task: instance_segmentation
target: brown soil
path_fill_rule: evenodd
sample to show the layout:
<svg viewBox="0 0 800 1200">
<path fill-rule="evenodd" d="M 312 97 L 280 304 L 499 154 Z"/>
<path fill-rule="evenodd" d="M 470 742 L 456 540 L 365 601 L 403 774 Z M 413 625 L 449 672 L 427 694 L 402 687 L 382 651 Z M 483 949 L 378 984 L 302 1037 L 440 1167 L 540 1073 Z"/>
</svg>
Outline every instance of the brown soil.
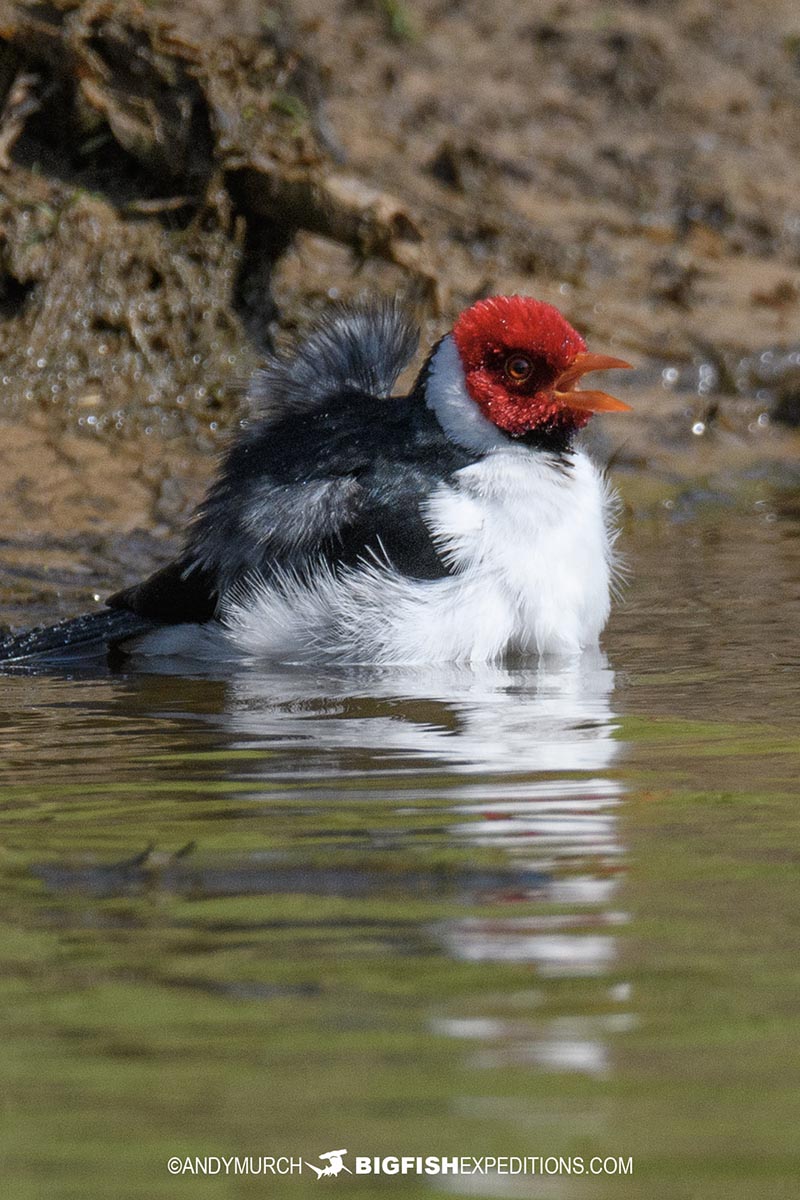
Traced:
<svg viewBox="0 0 800 1200">
<path fill-rule="evenodd" d="M 56 589 L 64 610 L 152 564 L 167 548 L 210 471 L 207 454 L 242 413 L 241 384 L 263 351 L 335 298 L 398 291 L 415 308 L 431 340 L 474 297 L 496 291 L 530 292 L 559 305 L 597 348 L 625 355 L 641 369 L 626 382 L 637 412 L 605 429 L 618 464 L 648 468 L 630 494 L 666 496 L 668 479 L 727 478 L 732 489 L 767 463 L 797 483 L 800 411 L 800 178 L 800 22 L 795 4 L 684 0 L 597 5 L 585 0 L 526 6 L 515 0 L 335 0 L 266 7 L 257 0 L 134 3 L 128 0 L 11 1 L 0 7 L 0 394 L 4 412 L 2 553 L 12 581 L 2 591 L 8 613 L 37 597 L 52 609 Z"/>
</svg>

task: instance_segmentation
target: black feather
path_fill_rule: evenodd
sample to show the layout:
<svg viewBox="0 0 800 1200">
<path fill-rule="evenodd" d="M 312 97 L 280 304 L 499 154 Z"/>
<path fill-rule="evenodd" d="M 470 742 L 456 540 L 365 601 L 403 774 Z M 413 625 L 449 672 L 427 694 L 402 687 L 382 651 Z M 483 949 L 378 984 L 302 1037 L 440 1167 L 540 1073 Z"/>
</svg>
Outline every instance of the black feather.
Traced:
<svg viewBox="0 0 800 1200">
<path fill-rule="evenodd" d="M 36 659 L 56 662 L 70 659 L 103 656 L 119 642 L 156 628 L 154 623 L 128 610 L 106 609 L 62 621 L 52 626 L 40 627 L 15 635 L 8 635 L 0 640 L 0 663 L 10 665 Z"/>
<path fill-rule="evenodd" d="M 406 320 L 392 305 L 370 312 L 342 313 L 303 344 L 294 358 L 269 367 L 259 378 L 257 389 L 265 409 L 263 417 L 240 435 L 227 454 L 218 477 L 195 516 L 184 553 L 177 563 L 110 600 L 161 623 L 213 619 L 226 592 L 256 575 L 310 577 L 322 563 L 336 569 L 376 557 L 390 560 L 397 570 L 417 578 L 440 578 L 449 570 L 436 549 L 424 518 L 424 503 L 441 481 L 475 457 L 451 442 L 423 400 L 427 363 L 409 397 L 388 397 L 386 393 L 417 341 Z M 373 387 L 370 394 L 353 386 L 358 380 Z"/>
<path fill-rule="evenodd" d="M 326 317 L 291 354 L 275 356 L 254 374 L 249 393 L 265 421 L 276 422 L 290 413 L 294 414 L 323 406 L 333 394 L 348 391 L 384 398 L 390 395 L 400 373 L 417 351 L 419 332 L 396 302 L 384 301 L 373 307 L 365 308 L 341 306 Z"/>
<path fill-rule="evenodd" d="M 183 557 L 157 571 L 144 582 L 120 591 L 108 598 L 107 603 L 111 609 L 134 613 L 154 624 L 203 623 L 215 617 L 219 598 L 215 578 L 208 572 L 204 571 L 195 563 Z"/>
</svg>

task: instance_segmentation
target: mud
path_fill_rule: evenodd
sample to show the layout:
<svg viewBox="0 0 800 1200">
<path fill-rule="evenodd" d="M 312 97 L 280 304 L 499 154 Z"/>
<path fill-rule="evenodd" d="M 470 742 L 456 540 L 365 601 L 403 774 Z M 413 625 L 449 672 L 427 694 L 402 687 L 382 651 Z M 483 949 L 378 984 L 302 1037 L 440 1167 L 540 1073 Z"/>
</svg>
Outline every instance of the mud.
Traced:
<svg viewBox="0 0 800 1200">
<path fill-rule="evenodd" d="M 335 299 L 375 292 L 401 293 L 416 311 L 431 341 L 465 303 L 495 290 L 534 293 L 560 306 L 596 346 L 634 361 L 635 415 L 601 429 L 597 441 L 620 471 L 630 504 L 670 503 L 677 492 L 710 487 L 737 496 L 759 477 L 796 487 L 800 457 L 800 208 L 798 201 L 800 22 L 791 3 L 623 3 L 600 7 L 585 0 L 531 6 L 438 0 L 338 0 L 265 6 L 252 0 L 136 4 L 127 0 L 49 0 L 42 4 L 6 3 L 0 10 L 0 398 L 3 423 L 3 561 L 18 581 L 4 601 L 14 611 L 26 587 L 70 609 L 82 588 L 75 553 L 94 586 L 110 585 L 164 553 L 211 470 L 207 457 L 247 412 L 241 386 L 260 355 Z"/>
</svg>

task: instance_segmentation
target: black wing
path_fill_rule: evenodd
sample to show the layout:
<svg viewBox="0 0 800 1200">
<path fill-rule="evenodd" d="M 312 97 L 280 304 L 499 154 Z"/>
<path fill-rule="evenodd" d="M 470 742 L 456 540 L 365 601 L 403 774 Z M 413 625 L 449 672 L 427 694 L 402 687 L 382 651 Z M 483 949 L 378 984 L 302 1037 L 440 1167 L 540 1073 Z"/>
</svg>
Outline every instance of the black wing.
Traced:
<svg viewBox="0 0 800 1200">
<path fill-rule="evenodd" d="M 141 584 L 114 595 L 108 603 L 158 622 L 205 621 L 216 615 L 221 597 L 232 587 L 257 574 L 267 579 L 276 574 L 308 577 L 322 561 L 336 569 L 376 556 L 390 560 L 397 570 L 418 578 L 437 578 L 447 573 L 423 518 L 424 503 L 438 484 L 473 458 L 449 441 L 423 401 L 420 382 L 409 397 L 388 397 L 395 378 L 412 354 L 416 339 L 397 310 L 387 307 L 375 313 L 342 314 L 306 341 L 295 359 L 277 360 L 256 377 L 255 396 L 266 404 L 266 415 L 239 438 L 228 453 L 219 477 L 196 514 L 185 551 L 177 561 Z"/>
</svg>

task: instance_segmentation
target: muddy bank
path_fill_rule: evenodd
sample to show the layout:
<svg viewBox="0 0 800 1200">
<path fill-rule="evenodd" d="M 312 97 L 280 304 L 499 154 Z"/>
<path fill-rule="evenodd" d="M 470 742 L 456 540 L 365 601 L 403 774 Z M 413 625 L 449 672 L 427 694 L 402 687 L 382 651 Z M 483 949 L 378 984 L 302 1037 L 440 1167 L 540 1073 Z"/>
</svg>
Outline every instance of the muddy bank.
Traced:
<svg viewBox="0 0 800 1200">
<path fill-rule="evenodd" d="M 300 49 L 295 25 L 281 17 L 246 32 L 208 27 L 204 36 L 198 13 L 139 8 L 135 3 L 62 3 L 12 6 L 0 32 L 0 62 L 2 199 L 0 203 L 0 350 L 7 407 L 54 406 L 62 416 L 90 407 L 95 427 L 158 424 L 171 430 L 182 408 L 200 414 L 226 405 L 232 388 L 271 345 L 278 312 L 273 296 L 272 273 L 301 227 L 338 240 L 361 254 L 403 259 L 403 240 L 420 240 L 415 227 L 397 205 L 338 170 L 320 108 L 317 70 Z"/>
<path fill-rule="evenodd" d="M 584 0 L 527 8 L 504 0 L 492 6 L 431 0 L 337 0 L 324 8 L 305 0 L 265 8 L 253 0 L 150 3 L 50 0 L 44 4 L 6 3 L 0 15 L 0 398 L 9 434 L 3 459 L 5 560 L 25 590 L 35 561 L 45 596 L 81 544 L 85 572 L 115 585 L 131 560 L 127 547 L 110 554 L 109 539 L 142 531 L 135 567 L 168 545 L 211 469 L 208 456 L 243 413 L 241 385 L 260 354 L 334 299 L 376 291 L 404 294 L 433 340 L 462 305 L 493 290 L 532 292 L 559 305 L 596 346 L 633 359 L 636 412 L 601 433 L 633 504 L 657 503 L 700 481 L 737 496 L 742 481 L 777 478 L 794 487 L 800 448 L 800 211 L 797 182 L 800 20 L 791 4 L 624 3 L 601 9 Z"/>
</svg>

